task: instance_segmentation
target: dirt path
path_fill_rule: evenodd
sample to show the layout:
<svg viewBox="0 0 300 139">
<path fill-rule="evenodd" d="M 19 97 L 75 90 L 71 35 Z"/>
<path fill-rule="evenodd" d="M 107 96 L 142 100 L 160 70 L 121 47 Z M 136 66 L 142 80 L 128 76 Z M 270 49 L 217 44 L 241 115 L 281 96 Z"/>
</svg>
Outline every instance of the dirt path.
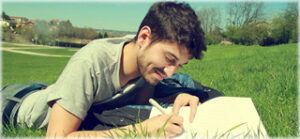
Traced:
<svg viewBox="0 0 300 139">
<path fill-rule="evenodd" d="M 51 46 L 51 47 L 47 45 L 43 45 L 33 44 L 26 44 L 18 43 L 4 42 L 0 42 L 3 44 L 13 45 L 20 46 L 32 46 L 42 48 L 61 48 L 57 46 Z"/>
<path fill-rule="evenodd" d="M 52 57 L 70 57 L 72 56 L 62 55 L 47 54 L 41 53 L 31 52 L 19 50 L 16 49 L 24 49 L 24 48 L 14 47 L 9 48 L 5 47 L 2 47 L 0 50 L 3 51 L 5 51 L 17 53 L 31 55 L 43 56 Z M 36 49 L 34 48 L 25 48 L 26 49 Z"/>
</svg>

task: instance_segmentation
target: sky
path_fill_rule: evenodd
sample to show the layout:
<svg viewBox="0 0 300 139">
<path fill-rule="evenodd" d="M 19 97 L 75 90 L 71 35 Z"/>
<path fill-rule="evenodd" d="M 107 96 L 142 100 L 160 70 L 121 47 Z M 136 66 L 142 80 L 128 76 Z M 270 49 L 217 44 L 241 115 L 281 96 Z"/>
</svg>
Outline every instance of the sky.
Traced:
<svg viewBox="0 0 300 139">
<path fill-rule="evenodd" d="M 108 29 L 126 31 L 137 31 L 139 25 L 150 7 L 154 2 L 159 0 L 143 0 L 137 1 L 129 0 L 84 0 L 61 0 L 63 1 L 55 0 L 26 0 L 28 1 L 20 0 L 2 0 L 2 9 L 7 15 L 12 16 L 25 17 L 29 19 L 36 20 L 44 20 L 49 21 L 53 19 L 59 19 L 59 21 L 63 21 L 70 20 L 74 27 L 89 27 L 97 29 Z M 189 0 L 185 2 L 190 4 L 192 8 L 196 11 L 198 11 L 202 8 L 219 8 L 224 15 L 230 3 L 230 0 L 220 1 L 222 0 L 213 1 Z M 265 7 L 264 10 L 269 16 L 269 13 L 278 14 L 278 11 L 283 10 L 286 8 L 288 2 L 294 1 L 296 0 L 274 1 L 265 1 L 264 2 Z"/>
</svg>

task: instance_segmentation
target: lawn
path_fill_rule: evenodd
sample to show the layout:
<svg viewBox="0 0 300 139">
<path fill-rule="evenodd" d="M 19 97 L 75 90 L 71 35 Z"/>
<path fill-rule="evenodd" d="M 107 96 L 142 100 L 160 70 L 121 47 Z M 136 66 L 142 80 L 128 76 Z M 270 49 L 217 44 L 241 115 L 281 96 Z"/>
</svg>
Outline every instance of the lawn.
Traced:
<svg viewBox="0 0 300 139">
<path fill-rule="evenodd" d="M 208 46 L 208 50 L 202 60 L 192 60 L 185 66 L 179 70 L 179 72 L 186 73 L 203 84 L 224 92 L 226 96 L 234 96 L 251 97 L 270 137 L 293 137 L 298 136 L 298 122 L 297 99 L 298 95 L 297 80 L 297 59 L 298 55 L 297 44 L 288 44 L 286 45 L 278 45 L 271 47 L 247 46 L 240 46 L 236 45 L 228 46 Z M 70 58 L 62 58 L 35 56 L 13 53 L 4 51 L 2 54 L 2 86 L 14 83 L 36 82 L 37 81 L 49 84 L 54 83 Z M 28 129 L 24 129 L 17 127 L 3 128 L 3 136 L 45 136 L 45 130 Z M 59 54 L 71 55 L 69 48 L 55 49 L 55 51 L 60 50 Z M 53 54 L 54 49 L 50 51 L 44 50 L 32 50 L 37 52 Z"/>
</svg>

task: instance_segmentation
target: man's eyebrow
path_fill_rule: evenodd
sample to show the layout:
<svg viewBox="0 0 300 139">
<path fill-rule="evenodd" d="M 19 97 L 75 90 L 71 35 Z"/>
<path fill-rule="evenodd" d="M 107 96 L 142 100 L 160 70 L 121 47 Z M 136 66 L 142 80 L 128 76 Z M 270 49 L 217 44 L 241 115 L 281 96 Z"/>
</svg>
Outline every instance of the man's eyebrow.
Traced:
<svg viewBox="0 0 300 139">
<path fill-rule="evenodd" d="M 179 58 L 174 54 L 170 52 L 168 52 L 166 53 L 172 56 L 177 60 L 179 60 Z"/>
<path fill-rule="evenodd" d="M 179 59 L 176 55 L 170 52 L 165 52 L 175 58 L 177 61 Z M 188 62 L 184 63 L 181 65 L 180 66 L 188 64 Z"/>
</svg>

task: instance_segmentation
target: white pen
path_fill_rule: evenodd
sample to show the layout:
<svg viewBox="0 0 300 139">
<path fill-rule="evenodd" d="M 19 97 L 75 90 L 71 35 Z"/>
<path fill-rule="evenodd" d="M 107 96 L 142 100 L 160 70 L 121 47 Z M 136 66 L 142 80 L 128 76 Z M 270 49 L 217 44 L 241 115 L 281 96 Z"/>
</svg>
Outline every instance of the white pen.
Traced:
<svg viewBox="0 0 300 139">
<path fill-rule="evenodd" d="M 158 101 L 157 103 L 154 99 L 150 98 L 149 101 L 150 105 L 151 104 L 159 110 L 162 114 L 166 114 L 165 109 L 161 107 L 158 103 Z"/>
</svg>

